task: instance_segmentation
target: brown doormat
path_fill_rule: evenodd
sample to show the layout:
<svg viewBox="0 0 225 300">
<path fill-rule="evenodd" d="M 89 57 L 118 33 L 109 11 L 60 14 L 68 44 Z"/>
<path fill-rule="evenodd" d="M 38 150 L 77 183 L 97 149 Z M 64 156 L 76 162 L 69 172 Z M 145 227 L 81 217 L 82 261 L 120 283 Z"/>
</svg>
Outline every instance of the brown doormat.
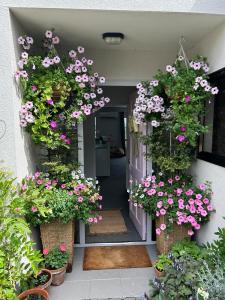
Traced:
<svg viewBox="0 0 225 300">
<path fill-rule="evenodd" d="M 83 264 L 83 270 L 96 270 L 109 269 L 132 268 L 144 268 L 152 266 L 147 250 L 145 246 L 115 246 L 111 247 L 105 246 L 107 247 L 93 247 L 85 248 L 85 252 Z"/>
<path fill-rule="evenodd" d="M 99 223 L 95 224 L 91 224 L 89 227 L 89 234 L 91 235 L 104 234 L 112 234 L 125 233 L 127 232 L 127 228 L 125 224 L 124 219 L 120 211 L 121 210 L 105 210 L 107 211 L 102 211 L 101 214 L 103 218 Z"/>
</svg>

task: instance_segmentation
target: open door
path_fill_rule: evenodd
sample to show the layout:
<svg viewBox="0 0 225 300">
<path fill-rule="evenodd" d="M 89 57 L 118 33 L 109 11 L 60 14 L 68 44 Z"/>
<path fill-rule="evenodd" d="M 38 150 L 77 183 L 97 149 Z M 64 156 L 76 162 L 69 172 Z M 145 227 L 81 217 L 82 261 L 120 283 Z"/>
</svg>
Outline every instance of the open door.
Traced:
<svg viewBox="0 0 225 300">
<path fill-rule="evenodd" d="M 135 183 L 139 183 L 143 177 L 147 176 L 147 162 L 145 154 L 146 150 L 146 146 L 142 144 L 138 138 L 131 132 L 129 132 L 128 154 L 129 156 L 129 178 Z M 129 213 L 130 217 L 134 224 L 143 241 L 147 239 L 147 216 L 145 212 L 142 208 L 133 205 L 132 200 L 129 203 Z M 129 116 L 132 116 L 133 107 L 136 96 L 136 94 L 132 94 L 130 98 L 129 105 Z M 140 124 L 139 127 L 139 133 L 146 134 L 146 124 Z"/>
</svg>

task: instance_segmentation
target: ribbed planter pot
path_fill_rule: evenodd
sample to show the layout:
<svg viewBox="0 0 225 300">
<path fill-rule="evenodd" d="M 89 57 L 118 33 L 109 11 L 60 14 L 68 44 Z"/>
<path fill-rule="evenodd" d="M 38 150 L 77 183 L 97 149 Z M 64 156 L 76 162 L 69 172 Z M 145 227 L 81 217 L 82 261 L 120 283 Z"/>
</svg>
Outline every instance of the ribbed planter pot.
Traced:
<svg viewBox="0 0 225 300">
<path fill-rule="evenodd" d="M 42 299 L 47 300 L 49 300 L 48 292 L 46 290 L 39 288 L 33 288 L 35 289 L 30 289 L 23 292 L 18 296 L 18 299 L 24 299 L 29 296 L 33 295 L 42 296 Z"/>
<path fill-rule="evenodd" d="M 188 234 L 188 227 L 183 225 L 179 225 L 173 222 L 172 229 L 169 233 L 166 231 L 161 231 L 161 234 L 156 236 L 156 242 L 157 250 L 159 254 L 165 253 L 166 255 L 170 250 L 171 246 L 176 242 L 181 240 L 185 238 L 190 238 L 190 236 Z M 166 223 L 165 217 L 163 216 L 162 216 L 156 219 L 156 227 L 159 228 L 160 228 L 160 224 Z"/>
<path fill-rule="evenodd" d="M 54 270 L 49 270 L 52 274 L 52 285 L 57 286 L 61 285 L 64 282 L 66 270 L 67 265 L 64 266 L 64 267 Z"/>
<path fill-rule="evenodd" d="M 51 250 L 56 247 L 59 247 L 60 244 L 65 244 L 67 252 L 69 253 L 69 256 L 67 268 L 67 272 L 71 272 L 72 270 L 73 261 L 74 253 L 74 240 L 75 230 L 74 221 L 72 221 L 67 224 L 63 224 L 57 221 L 54 221 L 54 222 L 43 224 L 40 227 L 42 244 L 44 249 L 45 248 Z"/>
<path fill-rule="evenodd" d="M 50 271 L 46 269 L 42 269 L 40 273 L 38 275 L 44 274 L 48 275 L 48 280 L 45 284 L 41 285 L 40 284 L 37 288 L 45 289 L 49 289 L 47 288 L 51 285 L 52 281 L 52 275 L 51 271 Z"/>
<path fill-rule="evenodd" d="M 160 271 L 156 268 L 154 268 L 155 275 L 157 278 L 164 277 L 165 276 L 165 272 L 164 271 Z"/>
</svg>

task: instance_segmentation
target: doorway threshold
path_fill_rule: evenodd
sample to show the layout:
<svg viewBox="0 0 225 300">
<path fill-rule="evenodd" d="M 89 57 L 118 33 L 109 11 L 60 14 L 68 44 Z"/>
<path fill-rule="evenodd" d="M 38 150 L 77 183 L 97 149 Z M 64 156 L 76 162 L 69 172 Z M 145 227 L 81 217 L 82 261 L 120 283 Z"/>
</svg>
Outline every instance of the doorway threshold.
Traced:
<svg viewBox="0 0 225 300">
<path fill-rule="evenodd" d="M 78 244 L 74 244 L 74 247 L 77 248 L 88 247 L 105 246 L 125 246 L 142 245 L 154 245 L 157 243 L 154 241 L 139 241 L 137 242 L 127 242 L 111 243 L 88 243 Z"/>
</svg>

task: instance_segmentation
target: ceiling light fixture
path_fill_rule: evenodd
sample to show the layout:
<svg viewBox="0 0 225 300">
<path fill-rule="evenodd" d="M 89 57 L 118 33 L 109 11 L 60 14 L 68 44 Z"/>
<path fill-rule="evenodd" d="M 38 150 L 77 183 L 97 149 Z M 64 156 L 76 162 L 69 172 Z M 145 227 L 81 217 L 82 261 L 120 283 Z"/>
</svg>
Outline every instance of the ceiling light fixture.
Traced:
<svg viewBox="0 0 225 300">
<path fill-rule="evenodd" d="M 122 41 L 124 38 L 124 34 L 117 32 L 105 32 L 107 33 L 103 33 L 102 37 L 107 44 L 114 45 L 119 45 Z"/>
</svg>

